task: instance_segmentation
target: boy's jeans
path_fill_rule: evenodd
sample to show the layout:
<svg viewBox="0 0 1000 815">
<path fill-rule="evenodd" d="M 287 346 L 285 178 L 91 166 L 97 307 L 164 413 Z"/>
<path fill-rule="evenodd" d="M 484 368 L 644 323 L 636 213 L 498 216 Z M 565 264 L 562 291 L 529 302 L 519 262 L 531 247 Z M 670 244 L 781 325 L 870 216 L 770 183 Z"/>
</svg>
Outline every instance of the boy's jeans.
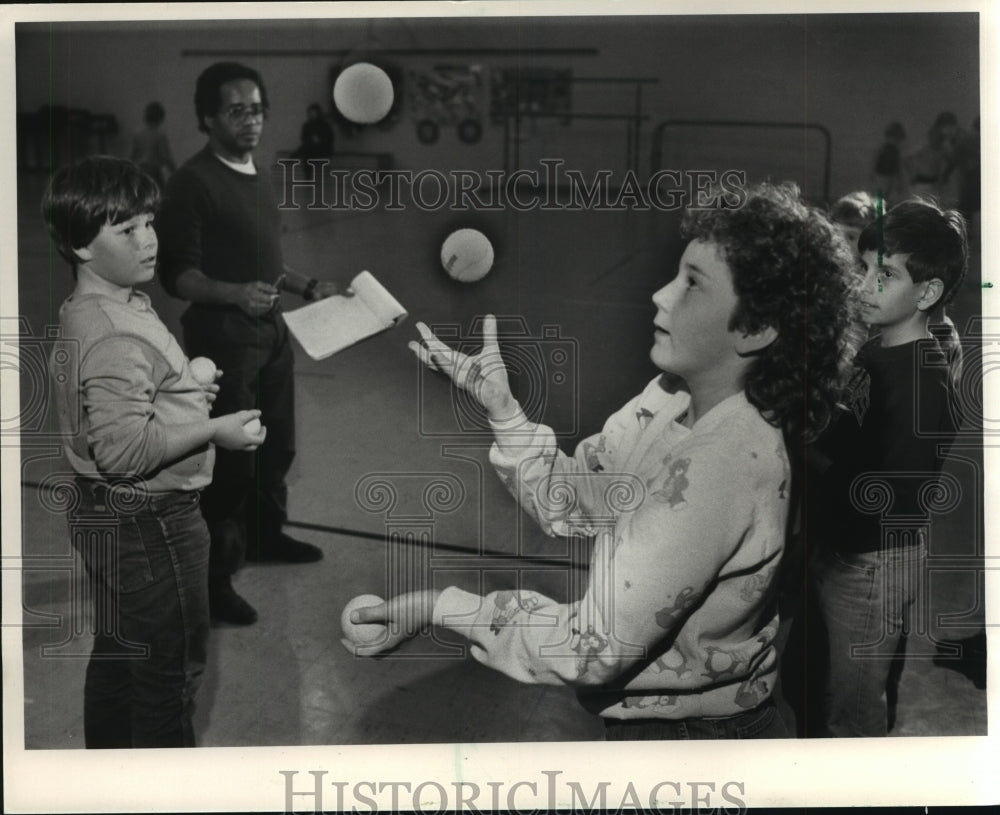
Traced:
<svg viewBox="0 0 1000 815">
<path fill-rule="evenodd" d="M 199 492 L 154 493 L 134 502 L 113 496 L 103 482 L 77 477 L 80 501 L 71 514 L 71 536 L 87 570 L 92 593 L 94 642 L 86 675 L 84 699 L 85 744 L 89 748 L 171 747 L 194 746 L 192 720 L 194 696 L 205 665 L 209 623 L 207 588 L 209 535 L 199 509 Z"/>
<path fill-rule="evenodd" d="M 833 736 L 886 736 L 888 729 L 887 693 L 895 689 L 889 686 L 898 681 L 912 609 L 925 574 L 926 542 L 921 540 L 913 544 L 864 553 L 823 552 L 815 567 L 815 586 L 819 609 L 828 639 L 829 669 L 824 692 L 824 712 L 829 733 Z"/>
</svg>

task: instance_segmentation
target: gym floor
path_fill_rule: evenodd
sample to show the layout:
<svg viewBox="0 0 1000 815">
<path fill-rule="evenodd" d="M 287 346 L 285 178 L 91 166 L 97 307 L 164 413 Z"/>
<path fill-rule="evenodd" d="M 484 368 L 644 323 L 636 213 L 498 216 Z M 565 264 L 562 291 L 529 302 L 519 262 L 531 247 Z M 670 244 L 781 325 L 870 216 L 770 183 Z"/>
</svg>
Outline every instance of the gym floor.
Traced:
<svg viewBox="0 0 1000 815">
<path fill-rule="evenodd" d="M 366 268 L 409 310 L 408 322 L 324 361 L 312 361 L 296 346 L 298 455 L 290 477 L 290 533 L 324 548 L 325 560 L 310 565 L 251 565 L 241 570 L 234 585 L 261 613 L 253 627 L 213 626 L 208 669 L 197 699 L 196 728 L 200 746 L 224 746 L 583 741 L 602 738 L 601 722 L 582 710 L 569 689 L 522 685 L 484 668 L 441 633 L 422 635 L 389 659 L 357 659 L 339 645 L 339 611 L 348 599 L 363 592 L 385 596 L 400 578 L 485 590 L 518 585 L 565 598 L 576 565 L 566 541 L 548 539 L 520 512 L 487 463 L 488 440 L 444 379 L 422 370 L 406 346 L 419 319 L 462 342 L 477 343 L 473 319 L 489 311 L 507 318 L 508 331 L 526 327 L 522 343 L 512 334 L 504 347 L 511 356 L 515 393 L 540 417 L 565 434 L 563 449 L 598 429 L 603 419 L 657 374 L 648 359 L 653 311 L 649 295 L 669 277 L 678 257 L 675 213 L 555 212 L 503 213 L 466 219 L 411 207 L 402 212 L 285 212 L 286 260 L 309 274 L 345 282 Z M 38 482 L 62 468 L 57 442 L 40 432 L 22 455 L 23 600 L 25 746 L 30 749 L 83 748 L 83 683 L 90 638 L 80 612 L 65 517 L 47 508 Z M 986 735 L 986 693 L 963 672 L 933 660 L 934 640 L 973 635 L 982 621 L 980 579 L 970 563 L 981 548 L 981 443 L 948 465 L 964 487 L 958 506 L 935 522 L 931 551 L 953 566 L 932 573 L 927 582 L 926 629 L 915 636 L 902 678 L 894 737 Z M 18 193 L 19 310 L 36 338 L 57 321 L 58 307 L 71 288 L 70 272 L 52 250 L 38 213 L 44 175 L 21 174 Z M 460 285 L 444 276 L 437 255 L 443 236 L 458 226 L 478 227 L 492 237 L 498 258 L 489 276 L 478 284 Z M 978 245 L 955 320 L 964 329 L 979 311 L 980 290 Z M 184 305 L 150 284 L 155 307 L 177 335 Z M 538 376 L 537 348 L 561 375 Z"/>
</svg>

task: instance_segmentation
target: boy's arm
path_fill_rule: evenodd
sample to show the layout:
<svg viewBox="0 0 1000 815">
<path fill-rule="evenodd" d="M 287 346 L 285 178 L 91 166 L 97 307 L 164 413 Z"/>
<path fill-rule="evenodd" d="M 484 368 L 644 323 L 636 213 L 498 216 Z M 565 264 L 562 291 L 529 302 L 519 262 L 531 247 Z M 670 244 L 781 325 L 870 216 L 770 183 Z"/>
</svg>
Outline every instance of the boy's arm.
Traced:
<svg viewBox="0 0 1000 815">
<path fill-rule="evenodd" d="M 116 337 L 97 343 L 81 362 L 80 383 L 88 430 L 88 447 L 99 471 L 146 475 L 224 434 L 228 443 L 237 425 L 250 421 L 252 411 L 209 419 L 206 406 L 204 418 L 180 425 L 166 426 L 156 418 L 153 402 L 158 388 L 154 360 L 158 353 L 141 340 Z"/>
<path fill-rule="evenodd" d="M 88 447 L 99 471 L 144 475 L 158 467 L 165 457 L 166 442 L 162 426 L 154 421 L 153 399 L 156 393 L 152 356 L 141 341 L 130 341 L 117 336 L 97 343 L 81 361 L 80 374 L 81 395 L 87 423 L 87 439 Z"/>
<path fill-rule="evenodd" d="M 725 452 L 708 446 L 683 453 L 689 460 L 684 487 L 650 491 L 641 507 L 617 528 L 604 530 L 597 546 L 583 599 L 573 604 L 559 604 L 534 592 L 495 592 L 483 597 L 452 587 L 439 593 L 433 612 L 433 622 L 456 631 L 470 640 L 472 653 L 481 662 L 525 683 L 592 685 L 608 683 L 675 636 L 690 610 L 696 607 L 753 522 L 753 507 L 744 472 L 738 472 Z"/>
<path fill-rule="evenodd" d="M 252 433 L 244 429 L 244 425 L 252 419 L 259 418 L 260 410 L 247 410 L 181 425 L 164 426 L 165 449 L 164 462 L 171 462 L 181 458 L 190 452 L 212 441 L 228 450 L 254 450 L 263 440 L 265 430 Z"/>
</svg>

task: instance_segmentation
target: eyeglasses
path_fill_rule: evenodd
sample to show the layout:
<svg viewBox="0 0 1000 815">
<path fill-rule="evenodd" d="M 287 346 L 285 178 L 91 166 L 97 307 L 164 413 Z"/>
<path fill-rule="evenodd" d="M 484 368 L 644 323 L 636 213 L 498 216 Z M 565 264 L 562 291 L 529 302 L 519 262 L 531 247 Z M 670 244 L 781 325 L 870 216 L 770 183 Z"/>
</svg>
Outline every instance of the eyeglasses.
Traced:
<svg viewBox="0 0 1000 815">
<path fill-rule="evenodd" d="M 233 124 L 241 124 L 247 121 L 248 119 L 267 118 L 268 111 L 268 107 L 263 104 L 256 103 L 251 105 L 244 105 L 240 104 L 232 105 L 223 111 L 223 115 Z"/>
</svg>

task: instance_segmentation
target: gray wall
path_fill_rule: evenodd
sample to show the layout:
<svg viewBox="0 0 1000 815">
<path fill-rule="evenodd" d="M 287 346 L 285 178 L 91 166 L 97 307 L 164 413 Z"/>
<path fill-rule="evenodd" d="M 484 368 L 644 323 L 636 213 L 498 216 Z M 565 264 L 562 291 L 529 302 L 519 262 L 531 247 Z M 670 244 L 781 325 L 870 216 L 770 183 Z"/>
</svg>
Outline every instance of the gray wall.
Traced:
<svg viewBox="0 0 1000 815">
<path fill-rule="evenodd" d="M 140 127 L 143 105 L 156 98 L 168 109 L 166 128 L 179 160 L 204 144 L 195 126 L 192 98 L 196 75 L 229 49 L 246 52 L 238 58 L 260 69 L 268 85 L 274 111 L 261 148 L 265 160 L 296 145 L 306 106 L 312 102 L 329 103 L 330 74 L 338 56 L 270 55 L 275 51 L 486 48 L 511 50 L 485 56 L 424 54 L 393 59 L 402 68 L 426 68 L 436 64 L 473 63 L 489 68 L 524 66 L 572 68 L 576 76 L 650 76 L 660 81 L 643 92 L 651 122 L 645 126 L 639 166 L 648 169 L 652 124 L 666 118 L 701 117 L 822 123 L 833 135 L 832 194 L 865 185 L 872 156 L 890 119 L 902 121 L 909 135 L 907 149 L 916 149 L 937 112 L 951 109 L 966 127 L 979 111 L 978 17 L 974 14 L 913 14 L 714 17 L 551 18 L 432 20 L 355 20 L 20 24 L 16 28 L 18 112 L 31 112 L 48 103 L 115 114 L 123 130 L 109 148 L 126 154 L 129 134 Z M 434 146 L 418 143 L 413 122 L 404 106 L 400 121 L 389 130 L 369 129 L 350 141 L 338 132 L 337 150 L 391 151 L 399 168 L 502 169 L 501 130 L 486 122 L 482 142 L 464 146 L 448 128 Z M 559 155 L 573 165 L 624 169 L 624 125 L 578 122 L 567 126 L 545 123 L 525 147 L 525 157 Z M 631 92 L 606 86 L 576 86 L 575 110 L 630 111 Z M 530 48 L 593 48 L 597 54 L 571 57 L 527 55 Z M 191 50 L 221 52 L 217 55 L 184 55 Z"/>
</svg>

